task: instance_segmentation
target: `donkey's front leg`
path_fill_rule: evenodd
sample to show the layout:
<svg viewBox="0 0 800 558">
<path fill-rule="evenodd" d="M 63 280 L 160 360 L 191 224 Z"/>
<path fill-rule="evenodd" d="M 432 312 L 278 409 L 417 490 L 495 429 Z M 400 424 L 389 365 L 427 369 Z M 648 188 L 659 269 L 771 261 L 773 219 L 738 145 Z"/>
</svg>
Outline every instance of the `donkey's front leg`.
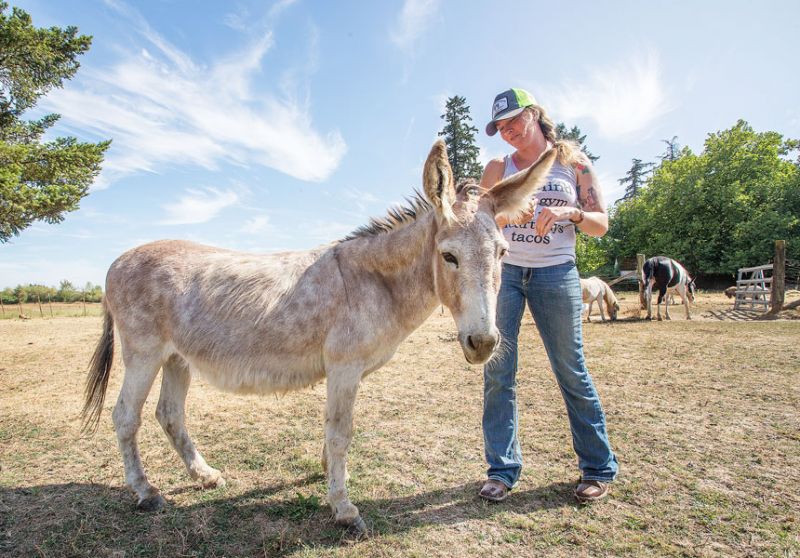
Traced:
<svg viewBox="0 0 800 558">
<path fill-rule="evenodd" d="M 336 368 L 328 371 L 327 386 L 327 398 L 325 428 L 325 440 L 324 453 L 329 490 L 328 492 L 329 502 L 335 515 L 336 523 L 353 529 L 359 534 L 366 534 L 366 526 L 360 516 L 357 507 L 350 502 L 347 491 L 346 482 L 347 473 L 346 468 L 347 452 L 352 439 L 353 408 L 362 371 L 351 368 Z"/>
</svg>

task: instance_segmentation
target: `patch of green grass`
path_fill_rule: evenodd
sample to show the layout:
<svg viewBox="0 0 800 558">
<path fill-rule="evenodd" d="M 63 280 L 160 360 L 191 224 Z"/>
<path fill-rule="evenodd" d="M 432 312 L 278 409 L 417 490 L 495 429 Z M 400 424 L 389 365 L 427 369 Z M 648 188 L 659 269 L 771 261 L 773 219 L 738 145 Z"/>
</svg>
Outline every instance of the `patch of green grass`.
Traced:
<svg viewBox="0 0 800 558">
<path fill-rule="evenodd" d="M 643 519 L 639 517 L 629 515 L 625 517 L 623 524 L 629 529 L 636 530 L 645 530 L 647 527 L 647 522 Z"/>
<path fill-rule="evenodd" d="M 300 493 L 296 493 L 294 499 L 290 501 L 270 507 L 267 513 L 270 517 L 277 518 L 285 518 L 294 521 L 300 521 L 309 518 L 315 513 L 320 510 L 320 498 L 316 495 L 306 496 Z"/>
</svg>

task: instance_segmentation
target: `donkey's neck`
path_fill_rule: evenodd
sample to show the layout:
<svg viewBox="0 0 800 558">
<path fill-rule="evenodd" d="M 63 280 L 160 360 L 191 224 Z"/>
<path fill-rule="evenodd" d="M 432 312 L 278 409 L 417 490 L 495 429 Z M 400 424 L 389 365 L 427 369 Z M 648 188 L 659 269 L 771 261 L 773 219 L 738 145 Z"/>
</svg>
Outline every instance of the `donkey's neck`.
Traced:
<svg viewBox="0 0 800 558">
<path fill-rule="evenodd" d="M 370 276 L 390 290 L 392 299 L 397 308 L 397 312 L 403 315 L 403 321 L 416 327 L 431 314 L 439 302 L 435 291 L 433 261 L 437 228 L 436 215 L 433 210 L 418 217 L 414 222 L 388 232 L 348 240 L 337 246 L 341 265 L 355 273 Z M 346 284 L 348 280 L 347 273 L 343 273 Z"/>
</svg>

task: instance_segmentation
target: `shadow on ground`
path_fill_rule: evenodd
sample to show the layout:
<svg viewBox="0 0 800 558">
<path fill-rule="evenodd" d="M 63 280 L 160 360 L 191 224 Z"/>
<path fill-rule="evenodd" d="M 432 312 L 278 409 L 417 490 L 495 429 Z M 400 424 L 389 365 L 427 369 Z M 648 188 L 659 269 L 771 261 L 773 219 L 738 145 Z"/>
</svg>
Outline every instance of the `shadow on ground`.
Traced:
<svg viewBox="0 0 800 558">
<path fill-rule="evenodd" d="M 280 555 L 301 547 L 323 547 L 354 543 L 352 536 L 336 526 L 326 503 L 316 498 L 276 498 L 275 494 L 324 481 L 318 473 L 289 483 L 278 483 L 230 496 L 222 489 L 203 492 L 203 502 L 185 506 L 169 504 L 161 513 L 147 513 L 136 511 L 134 494 L 122 488 L 95 484 L 66 483 L 13 489 L 0 488 L 0 556 L 64 556 L 251 555 L 255 554 Z M 484 519 L 509 510 L 525 513 L 574 505 L 573 484 L 556 483 L 526 491 L 514 491 L 508 501 L 498 504 L 488 503 L 477 497 L 479 483 L 468 483 L 448 488 L 395 498 L 354 501 L 368 525 L 372 539 L 427 526 L 455 524 L 474 519 Z M 168 498 L 195 488 L 180 488 L 164 494 Z"/>
</svg>

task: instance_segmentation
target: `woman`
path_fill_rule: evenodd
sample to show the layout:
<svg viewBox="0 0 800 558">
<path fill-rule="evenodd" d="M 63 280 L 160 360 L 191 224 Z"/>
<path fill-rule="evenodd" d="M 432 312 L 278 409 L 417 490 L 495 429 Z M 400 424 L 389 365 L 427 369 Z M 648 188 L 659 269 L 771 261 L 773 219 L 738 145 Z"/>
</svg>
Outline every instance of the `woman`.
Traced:
<svg viewBox="0 0 800 558">
<path fill-rule="evenodd" d="M 608 441 L 604 412 L 584 360 L 581 316 L 582 298 L 575 258 L 576 228 L 592 236 L 602 236 L 609 228 L 600 190 L 588 158 L 570 143 L 558 142 L 559 156 L 542 190 L 536 194 L 529 213 L 513 224 L 497 219 L 510 246 L 503 261 L 502 282 L 497 305 L 497 325 L 507 348 L 484 368 L 484 405 L 483 428 L 489 477 L 480 490 L 480 496 L 491 501 L 503 501 L 518 480 L 523 461 L 517 436 L 516 380 L 518 335 L 526 301 L 534 318 L 566 405 L 581 477 L 575 490 L 575 497 L 584 504 L 607 496 L 608 485 L 617 475 L 617 461 Z M 490 161 L 481 179 L 481 187 L 490 188 L 502 179 L 532 165 L 556 140 L 553 123 L 529 93 L 521 89 L 511 89 L 496 96 L 486 133 L 491 137 L 497 133 L 515 150 L 512 154 Z"/>
</svg>

